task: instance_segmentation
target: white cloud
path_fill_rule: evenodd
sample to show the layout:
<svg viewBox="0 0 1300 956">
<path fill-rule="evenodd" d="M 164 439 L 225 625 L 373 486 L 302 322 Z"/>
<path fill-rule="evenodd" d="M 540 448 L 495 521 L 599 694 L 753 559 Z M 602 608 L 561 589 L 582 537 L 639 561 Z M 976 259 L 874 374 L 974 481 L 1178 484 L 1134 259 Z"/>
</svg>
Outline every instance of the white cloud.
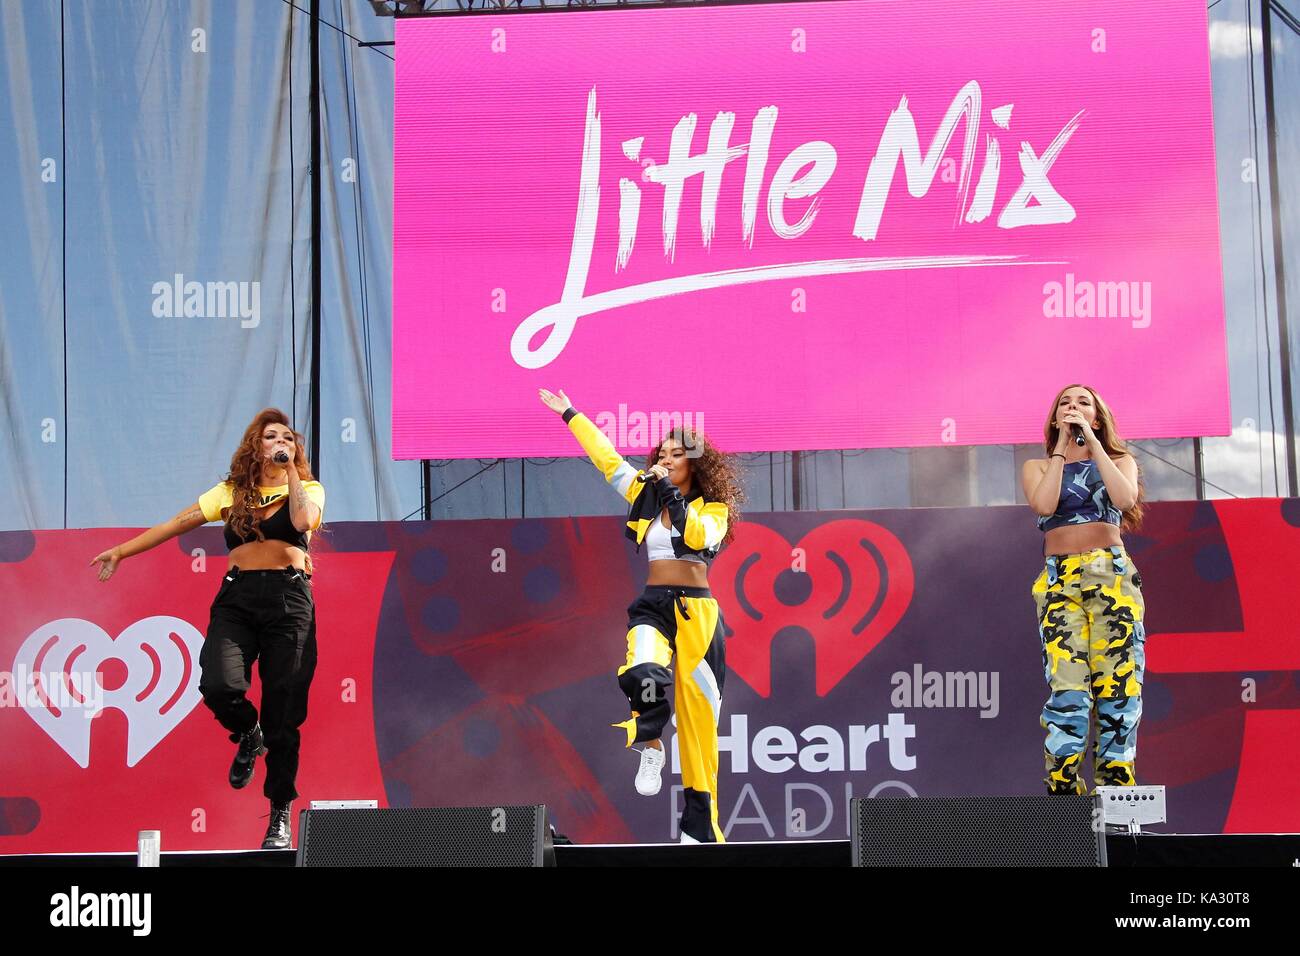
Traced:
<svg viewBox="0 0 1300 956">
<path fill-rule="evenodd" d="M 1236 21 L 1212 21 L 1209 26 L 1209 47 L 1212 58 L 1223 59 L 1237 59 L 1246 58 L 1252 47 L 1258 51 L 1263 44 L 1262 30 L 1258 27 L 1249 27 L 1244 23 Z M 1280 51 L 1281 47 L 1280 41 L 1275 40 L 1273 45 L 1275 52 Z"/>
<path fill-rule="evenodd" d="M 1229 496 L 1211 486 L 1210 482 L 1240 497 L 1271 497 L 1277 494 L 1285 495 L 1286 444 L 1284 435 L 1260 431 L 1250 428 L 1236 427 L 1230 436 L 1204 438 L 1203 443 L 1204 470 L 1207 483 L 1206 492 L 1207 498 L 1223 498 Z M 1274 479 L 1274 444 L 1276 440 L 1278 483 Z"/>
</svg>

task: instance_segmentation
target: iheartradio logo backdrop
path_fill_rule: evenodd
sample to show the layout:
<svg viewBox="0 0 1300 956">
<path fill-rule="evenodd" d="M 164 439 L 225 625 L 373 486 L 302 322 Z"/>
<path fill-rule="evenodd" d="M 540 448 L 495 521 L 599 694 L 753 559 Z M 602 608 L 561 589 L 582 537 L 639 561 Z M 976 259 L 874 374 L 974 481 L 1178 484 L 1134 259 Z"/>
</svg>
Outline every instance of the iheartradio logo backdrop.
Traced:
<svg viewBox="0 0 1300 956">
<path fill-rule="evenodd" d="M 844 838 L 850 796 L 1038 793 L 1042 771 L 1039 714 L 1046 696 L 1030 586 L 1041 567 L 1041 539 L 1024 507 L 749 514 L 710 571 L 726 627 L 728 672 L 722 696 L 720 817 L 730 840 Z M 613 673 L 625 656 L 625 609 L 644 583 L 645 561 L 621 536 L 619 518 L 333 524 L 317 559 L 319 664 L 303 734 L 301 789 L 304 800 L 374 798 L 393 806 L 546 804 L 560 830 L 579 842 L 674 840 L 675 775 L 656 798 L 641 798 L 631 786 L 638 758 L 608 724 L 627 716 Z M 224 566 L 219 529 L 211 528 L 127 563 L 111 583 L 99 584 L 84 562 L 129 530 L 0 534 L 0 671 L 28 662 L 102 674 L 99 718 L 0 705 L 0 853 L 134 849 L 138 829 L 162 829 L 164 849 L 246 848 L 258 845 L 265 827 L 261 764 L 251 787 L 235 793 L 225 781 L 233 746 L 196 696 L 195 645 Z M 1257 499 L 1220 502 L 1156 502 L 1127 547 L 1142 575 L 1147 605 L 1147 675 L 1139 740 L 1138 780 L 1169 787 L 1170 832 L 1300 832 L 1300 655 L 1290 638 L 1288 592 L 1275 586 L 1300 572 L 1300 500 Z M 57 707 L 75 696 L 52 681 L 41 686 Z M 205 573 L 190 571 L 195 546 L 210 554 Z"/>
<path fill-rule="evenodd" d="M 129 529 L 1 534 L 0 592 L 7 612 L 0 628 L 0 665 L 11 693 L 0 695 L 0 853 L 132 850 L 140 829 L 161 829 L 164 850 L 254 846 L 265 827 L 264 766 L 260 760 L 254 782 L 237 793 L 225 779 L 235 748 L 200 699 L 198 659 L 211 605 L 227 566 L 219 529 L 205 529 L 123 562 L 110 582 L 98 582 L 88 558 L 134 533 Z M 373 638 L 392 553 L 322 554 L 313 586 L 318 610 L 319 663 L 311 695 L 298 786 L 303 799 L 384 798 L 371 720 Z M 191 548 L 206 550 L 206 568 L 195 572 Z M 328 740 L 351 759 L 339 761 L 319 743 Z M 261 699 L 255 669 L 253 701 Z"/>
</svg>

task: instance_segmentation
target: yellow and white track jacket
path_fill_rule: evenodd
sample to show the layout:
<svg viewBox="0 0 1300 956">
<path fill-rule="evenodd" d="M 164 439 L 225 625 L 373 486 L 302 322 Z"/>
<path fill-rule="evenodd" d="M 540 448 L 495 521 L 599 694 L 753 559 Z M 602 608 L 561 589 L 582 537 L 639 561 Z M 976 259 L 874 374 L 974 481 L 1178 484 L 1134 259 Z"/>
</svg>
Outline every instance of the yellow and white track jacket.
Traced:
<svg viewBox="0 0 1300 956">
<path fill-rule="evenodd" d="M 639 548 L 650 526 L 666 507 L 675 533 L 671 538 L 675 555 L 679 558 L 693 555 L 710 562 L 719 551 L 728 526 L 728 510 L 725 503 L 705 501 L 702 494 L 693 486 L 689 498 L 684 498 L 668 478 L 641 482 L 637 476 L 645 473 L 628 464 L 601 430 L 582 414 L 570 407 L 562 416 L 592 461 L 614 488 L 629 504 L 625 533 Z"/>
</svg>

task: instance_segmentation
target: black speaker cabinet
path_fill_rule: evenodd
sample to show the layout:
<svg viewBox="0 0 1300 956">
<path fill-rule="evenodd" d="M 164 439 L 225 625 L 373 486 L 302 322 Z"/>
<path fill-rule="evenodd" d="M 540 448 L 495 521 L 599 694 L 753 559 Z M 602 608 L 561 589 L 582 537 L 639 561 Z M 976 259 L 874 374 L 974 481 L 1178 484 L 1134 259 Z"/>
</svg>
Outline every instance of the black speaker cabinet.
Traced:
<svg viewBox="0 0 1300 956">
<path fill-rule="evenodd" d="M 1100 801 L 1096 796 L 1046 794 L 1031 796 L 900 798 L 855 798 L 851 805 L 852 864 L 856 867 L 893 866 L 1106 866 L 1104 821 Z"/>
<path fill-rule="evenodd" d="M 554 866 L 554 853 L 544 805 L 526 806 L 306 810 L 300 815 L 297 866 L 434 867 L 529 867 Z"/>
</svg>

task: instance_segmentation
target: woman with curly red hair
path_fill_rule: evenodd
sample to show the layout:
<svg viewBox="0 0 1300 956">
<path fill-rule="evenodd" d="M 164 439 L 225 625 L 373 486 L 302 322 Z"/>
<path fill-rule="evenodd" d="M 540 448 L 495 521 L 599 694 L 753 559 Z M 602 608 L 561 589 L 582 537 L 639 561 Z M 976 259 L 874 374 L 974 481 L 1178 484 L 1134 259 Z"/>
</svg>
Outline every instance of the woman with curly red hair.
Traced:
<svg viewBox="0 0 1300 956">
<path fill-rule="evenodd" d="M 1094 388 L 1070 384 L 1056 396 L 1043 429 L 1047 458 L 1026 461 L 1022 475 L 1023 490 L 1044 534 L 1045 566 L 1031 589 L 1037 608 L 1043 664 L 1050 693 L 1040 721 L 1046 732 L 1046 785 L 1050 793 L 1084 793 L 1080 772 L 1084 753 L 1092 735 L 1096 785 L 1134 785 L 1136 733 L 1142 710 L 1141 691 L 1145 666 L 1144 602 L 1138 570 L 1124 548 L 1120 532 L 1135 529 L 1141 523 L 1143 490 L 1138 465 L 1119 435 L 1112 412 Z"/>
<path fill-rule="evenodd" d="M 251 782 L 256 757 L 266 753 L 267 775 L 263 791 L 271 804 L 270 824 L 262 847 L 267 850 L 291 846 L 290 804 L 297 796 L 295 782 L 299 759 L 300 727 L 307 715 L 307 699 L 317 655 L 309 541 L 323 517 L 324 490 L 312 475 L 301 440 L 282 411 L 270 407 L 256 415 L 232 458 L 228 477 L 200 496 L 197 503 L 165 522 L 95 557 L 101 582 L 110 578 L 121 561 L 211 521 L 223 520 L 229 554 L 227 571 L 211 608 L 210 622 L 200 659 L 200 689 L 205 703 L 238 746 L 228 777 L 230 785 L 239 790 Z M 262 685 L 261 713 L 246 697 L 255 660 Z"/>
<path fill-rule="evenodd" d="M 539 389 L 540 400 L 565 421 L 595 465 L 629 505 L 625 535 L 648 550 L 648 585 L 628 609 L 627 653 L 624 665 L 618 669 L 618 682 L 631 707 L 630 719 L 613 725 L 625 731 L 626 745 L 644 744 L 634 787 L 646 796 L 658 794 L 666 755 L 660 738 L 672 712 L 665 692 L 674 679 L 668 669 L 676 654 L 675 702 L 684 799 L 680 825 L 682 843 L 724 842 L 717 809 L 718 744 L 717 731 L 725 673 L 724 630 L 717 603 L 708 588 L 707 565 L 732 537 L 742 497 L 734 462 L 691 429 L 673 429 L 650 454 L 643 470 L 637 471 L 620 456 L 605 434 L 573 407 L 565 394 Z"/>
</svg>

